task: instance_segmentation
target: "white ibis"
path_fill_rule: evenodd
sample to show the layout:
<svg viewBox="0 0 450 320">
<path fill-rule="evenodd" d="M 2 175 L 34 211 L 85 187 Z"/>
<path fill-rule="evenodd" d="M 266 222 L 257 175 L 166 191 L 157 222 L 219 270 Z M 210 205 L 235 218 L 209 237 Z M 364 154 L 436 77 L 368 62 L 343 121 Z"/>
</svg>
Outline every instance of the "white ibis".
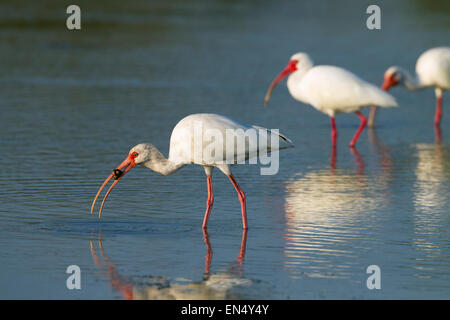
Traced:
<svg viewBox="0 0 450 320">
<path fill-rule="evenodd" d="M 399 84 L 410 90 L 416 90 L 434 86 L 437 103 L 434 120 L 435 127 L 439 127 L 442 116 L 442 95 L 444 90 L 450 90 L 450 47 L 439 47 L 430 49 L 421 54 L 416 63 L 416 76 L 414 77 L 406 70 L 397 66 L 393 66 L 387 69 L 384 75 L 384 81 L 382 87 L 386 91 Z M 371 113 L 370 122 L 374 122 L 375 107 L 373 108 Z"/>
<path fill-rule="evenodd" d="M 237 159 L 243 157 L 247 160 L 256 156 L 264 150 L 268 152 L 294 147 L 292 142 L 281 134 L 261 127 L 244 125 L 221 115 L 213 114 L 192 114 L 180 120 L 171 133 L 169 157 L 165 158 L 156 147 L 149 143 L 142 143 L 137 145 L 130 150 L 127 157 L 106 179 L 98 191 L 92 204 L 91 215 L 97 198 L 110 179 L 115 179 L 106 194 L 102 202 L 99 213 L 100 218 L 106 200 L 111 191 L 124 175 L 137 165 L 141 165 L 164 175 L 172 174 L 182 167 L 191 163 L 203 166 L 206 174 L 208 191 L 207 206 L 203 222 L 203 229 L 207 229 L 207 224 L 214 201 L 211 176 L 214 166 L 227 175 L 237 192 L 241 205 L 243 229 L 247 229 L 246 202 L 245 195 L 232 174 L 228 164 L 237 164 Z M 241 130 L 245 131 L 249 129 L 263 130 L 268 134 L 266 142 L 261 140 L 257 143 L 245 143 L 243 148 L 235 148 L 234 144 L 227 143 L 217 147 L 222 147 L 221 152 L 206 152 L 211 146 L 212 140 L 208 133 L 217 133 L 223 137 L 227 135 L 227 130 Z M 222 142 L 217 139 L 216 143 L 225 142 L 224 137 Z M 278 143 L 272 144 L 275 138 Z"/>
<path fill-rule="evenodd" d="M 332 140 L 333 150 L 336 146 L 337 132 L 335 121 L 335 115 L 343 112 L 346 113 L 355 112 L 360 119 L 360 125 L 353 138 L 350 143 L 350 147 L 354 147 L 366 124 L 367 120 L 363 114 L 359 111 L 362 107 L 366 107 L 374 104 L 382 107 L 397 106 L 395 99 L 390 95 L 371 84 L 361 79 L 354 74 L 344 69 L 334 66 L 314 66 L 310 57 L 305 53 L 296 53 L 290 59 L 289 63 L 285 68 L 272 82 L 265 96 L 265 106 L 268 102 L 273 88 L 284 78 L 289 75 L 287 82 L 287 86 L 291 95 L 296 99 L 306 104 L 310 104 L 316 109 L 330 116 L 332 129 Z"/>
</svg>

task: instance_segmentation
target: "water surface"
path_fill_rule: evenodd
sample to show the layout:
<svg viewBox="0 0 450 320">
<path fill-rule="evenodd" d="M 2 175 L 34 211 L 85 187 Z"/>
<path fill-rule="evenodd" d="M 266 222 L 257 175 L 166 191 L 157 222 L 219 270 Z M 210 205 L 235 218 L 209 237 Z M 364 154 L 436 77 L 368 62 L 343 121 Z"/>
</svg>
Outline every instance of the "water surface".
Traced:
<svg viewBox="0 0 450 320">
<path fill-rule="evenodd" d="M 355 115 L 338 115 L 339 143 L 335 163 L 331 158 L 329 118 L 291 98 L 284 84 L 275 89 L 268 109 L 263 107 L 264 94 L 270 82 L 296 51 L 307 51 L 318 64 L 333 64 L 348 68 L 365 79 L 380 85 L 385 68 L 395 63 L 413 71 L 416 59 L 426 48 L 448 44 L 450 26 L 448 1 L 382 1 L 382 31 L 369 31 L 365 26 L 367 3 L 335 2 L 214 1 L 139 1 L 124 4 L 107 1 L 77 1 L 82 9 L 82 31 L 68 31 L 65 27 L 65 8 L 57 1 L 30 2 L 21 0 L 0 3 L 0 121 L 2 165 L 0 173 L 0 298 L 63 299 L 187 298 L 220 299 L 347 299 L 450 298 L 450 200 L 450 133 L 445 107 L 441 143 L 437 145 L 432 124 L 435 103 L 433 90 L 410 93 L 400 88 L 393 89 L 401 108 L 379 111 L 377 130 L 363 132 L 355 152 L 346 147 L 360 121 Z M 207 193 L 203 168 L 189 165 L 168 178 L 138 167 L 128 174 L 113 192 L 100 219 L 89 213 L 91 201 L 103 180 L 135 144 L 148 140 L 167 155 L 170 132 L 180 118 L 195 112 L 211 112 L 225 115 L 245 123 L 277 128 L 295 142 L 296 148 L 281 151 L 279 174 L 261 177 L 257 166 L 238 166 L 232 170 L 247 196 L 249 233 L 242 233 L 239 201 L 232 185 L 217 169 L 213 177 L 215 200 L 207 235 L 201 229 Z M 82 274 L 82 290 L 67 290 L 65 269 L 72 264 L 80 266 Z M 368 290 L 366 268 L 374 263 L 382 269 L 382 290 Z"/>
</svg>

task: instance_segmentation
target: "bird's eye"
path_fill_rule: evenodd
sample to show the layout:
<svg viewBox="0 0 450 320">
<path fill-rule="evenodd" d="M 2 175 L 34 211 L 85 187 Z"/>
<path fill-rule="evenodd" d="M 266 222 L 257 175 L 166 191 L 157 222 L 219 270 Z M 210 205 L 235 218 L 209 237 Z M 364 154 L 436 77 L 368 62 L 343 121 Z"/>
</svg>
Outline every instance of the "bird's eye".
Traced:
<svg viewBox="0 0 450 320">
<path fill-rule="evenodd" d="M 132 158 L 136 158 L 139 154 L 136 152 L 135 152 L 131 154 Z"/>
<path fill-rule="evenodd" d="M 392 75 L 392 77 L 395 81 L 400 82 L 402 79 L 402 74 L 398 72 L 394 72 Z"/>
</svg>

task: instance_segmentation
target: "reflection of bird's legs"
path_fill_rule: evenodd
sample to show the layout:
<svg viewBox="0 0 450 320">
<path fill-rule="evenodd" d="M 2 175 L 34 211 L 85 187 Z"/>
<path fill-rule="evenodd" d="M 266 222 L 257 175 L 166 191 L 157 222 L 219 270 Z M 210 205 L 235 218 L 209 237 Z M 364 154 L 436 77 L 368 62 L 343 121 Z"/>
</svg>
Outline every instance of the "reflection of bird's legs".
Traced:
<svg viewBox="0 0 450 320">
<path fill-rule="evenodd" d="M 443 149 L 441 145 L 440 144 L 436 144 L 434 149 L 435 151 L 434 162 L 435 160 L 436 164 L 441 165 L 443 154 Z"/>
<path fill-rule="evenodd" d="M 236 273 L 241 274 L 242 274 L 243 265 L 245 257 L 246 248 L 247 234 L 247 230 L 243 230 L 241 241 L 240 249 L 239 254 L 236 260 L 236 267 L 231 267 L 231 269 L 237 268 Z"/>
<path fill-rule="evenodd" d="M 336 169 L 336 163 L 337 153 L 335 145 L 334 147 L 333 145 L 332 150 L 330 162 L 330 166 L 332 170 Z"/>
<path fill-rule="evenodd" d="M 210 242 L 208 233 L 207 233 L 206 229 L 203 229 L 203 231 L 204 241 L 207 249 L 205 257 L 205 276 L 208 277 L 210 272 L 210 267 L 212 259 L 212 250 Z"/>
<path fill-rule="evenodd" d="M 441 143 L 441 139 L 442 133 L 440 126 L 435 126 L 435 140 L 436 144 L 440 144 Z"/>
<path fill-rule="evenodd" d="M 374 146 L 375 150 L 375 152 L 381 156 L 381 166 L 386 170 L 390 170 L 392 166 L 389 148 L 383 145 L 380 141 L 376 133 L 376 129 L 370 128 L 368 130 L 369 139 L 370 143 Z"/>
<path fill-rule="evenodd" d="M 358 164 L 358 174 L 362 175 L 364 172 L 365 164 L 360 153 L 359 153 L 355 147 L 350 148 L 350 149 L 352 153 L 355 157 L 355 162 L 359 163 Z"/>
</svg>

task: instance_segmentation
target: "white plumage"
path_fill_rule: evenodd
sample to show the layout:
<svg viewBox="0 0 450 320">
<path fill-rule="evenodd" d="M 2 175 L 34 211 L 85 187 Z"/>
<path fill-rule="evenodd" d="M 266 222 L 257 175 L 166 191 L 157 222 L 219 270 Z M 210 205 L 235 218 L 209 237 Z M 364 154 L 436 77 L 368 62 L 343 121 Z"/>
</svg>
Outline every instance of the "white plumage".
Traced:
<svg viewBox="0 0 450 320">
<path fill-rule="evenodd" d="M 277 140 L 278 147 L 269 151 L 273 151 L 288 148 L 293 146 L 292 142 L 283 135 L 262 127 L 243 124 L 221 115 L 203 113 L 205 114 L 192 114 L 180 120 L 173 130 L 170 140 L 169 162 L 187 164 L 191 163 L 204 166 L 212 166 L 218 168 L 227 175 L 231 174 L 228 164 L 236 164 L 240 160 L 248 160 L 257 156 L 260 150 L 270 149 L 270 142 Z M 241 148 L 237 148 L 237 141 L 231 141 L 226 137 L 234 139 L 235 135 L 246 139 L 247 143 Z M 257 133 L 261 130 L 267 133 L 267 140 L 258 141 Z M 234 146 L 234 148 L 227 148 L 227 146 Z M 212 151 L 217 151 L 223 150 L 223 153 Z"/>
<path fill-rule="evenodd" d="M 382 88 L 387 91 L 392 87 L 397 85 L 401 85 L 412 91 L 432 87 L 435 89 L 436 101 L 436 109 L 434 121 L 436 127 L 439 127 L 442 116 L 442 96 L 444 90 L 450 90 L 450 47 L 436 47 L 428 50 L 421 54 L 416 63 L 416 74 L 414 77 L 407 71 L 401 67 L 397 66 L 388 67 L 384 75 L 384 80 Z M 369 123 L 374 122 L 372 114 Z"/>
<path fill-rule="evenodd" d="M 207 175 L 208 193 L 207 207 L 203 222 L 203 229 L 206 229 L 209 216 L 214 201 L 211 174 L 214 167 L 219 168 L 230 180 L 237 191 L 241 206 L 243 225 L 243 229 L 247 229 L 246 206 L 245 195 L 232 174 L 229 165 L 244 162 L 257 156 L 262 152 L 270 152 L 286 148 L 293 147 L 292 142 L 281 134 L 261 127 L 245 125 L 223 116 L 215 114 L 193 114 L 182 119 L 174 128 L 171 135 L 169 157 L 165 157 L 156 147 L 149 143 L 142 143 L 137 145 L 130 150 L 127 157 L 108 177 L 97 192 L 91 207 L 91 214 L 96 201 L 102 190 L 111 179 L 116 179 L 108 190 L 102 202 L 99 213 L 100 217 L 105 202 L 109 194 L 114 187 L 126 173 L 137 165 L 141 165 L 164 175 L 169 175 L 186 165 L 191 163 L 203 166 Z M 235 136 L 242 138 L 243 143 L 239 145 L 238 138 L 235 142 Z M 257 135 L 262 132 L 266 135 Z"/>
<path fill-rule="evenodd" d="M 304 76 L 301 80 L 290 81 L 290 77 L 287 83 L 290 93 L 299 100 L 305 103 L 311 104 L 316 109 L 332 117 L 339 113 L 349 113 L 357 111 L 364 107 L 374 104 L 384 107 L 397 106 L 395 99 L 390 95 L 384 92 L 374 85 L 363 80 L 347 70 L 338 67 L 325 65 L 311 68 Z"/>
<path fill-rule="evenodd" d="M 350 144 L 351 148 L 354 146 L 360 134 L 364 128 L 366 121 L 365 117 L 359 112 L 360 109 L 374 104 L 384 107 L 397 106 L 394 97 L 346 70 L 335 66 L 314 66 L 310 57 L 305 53 L 297 53 L 292 56 L 288 65 L 274 80 L 268 90 L 265 100 L 266 105 L 274 86 L 289 74 L 287 85 L 290 93 L 297 100 L 310 105 L 331 117 L 332 127 L 333 146 L 335 148 L 337 132 L 335 127 L 334 118 L 335 115 L 343 112 L 347 113 L 354 112 L 361 118 L 361 124 Z"/>
<path fill-rule="evenodd" d="M 441 89 L 450 90 L 450 47 L 439 47 L 425 51 L 418 59 L 416 65 L 416 73 L 418 77 L 420 86 L 423 87 L 436 87 Z"/>
</svg>

